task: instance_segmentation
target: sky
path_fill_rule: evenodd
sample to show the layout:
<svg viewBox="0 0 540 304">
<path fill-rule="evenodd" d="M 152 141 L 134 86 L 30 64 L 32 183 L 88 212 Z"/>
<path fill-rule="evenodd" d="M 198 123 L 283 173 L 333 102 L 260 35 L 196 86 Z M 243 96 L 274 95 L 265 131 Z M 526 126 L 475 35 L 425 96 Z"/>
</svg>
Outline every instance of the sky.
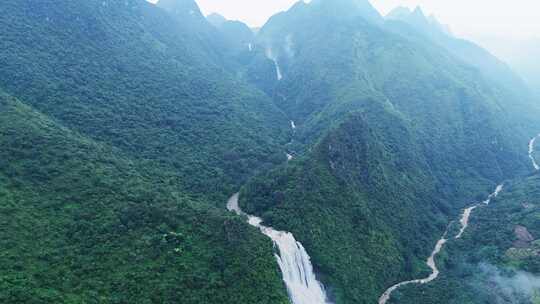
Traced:
<svg viewBox="0 0 540 304">
<path fill-rule="evenodd" d="M 450 26 L 456 35 L 467 38 L 477 37 L 483 35 L 490 35 L 520 38 L 540 37 L 540 0 L 411 0 L 369 0 L 383 15 L 398 6 L 406 6 L 412 8 L 420 5 L 427 14 L 434 14 L 441 22 Z M 286 10 L 298 0 L 196 0 L 205 15 L 216 11 L 228 19 L 242 21 L 253 27 L 261 27 L 269 17 L 278 12 Z"/>
</svg>

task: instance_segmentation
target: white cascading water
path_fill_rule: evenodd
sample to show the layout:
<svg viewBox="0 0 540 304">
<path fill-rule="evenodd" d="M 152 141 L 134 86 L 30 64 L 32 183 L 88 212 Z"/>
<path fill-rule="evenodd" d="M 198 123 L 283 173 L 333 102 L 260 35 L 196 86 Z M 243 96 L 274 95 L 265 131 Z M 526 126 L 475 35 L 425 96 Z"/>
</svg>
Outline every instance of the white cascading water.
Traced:
<svg viewBox="0 0 540 304">
<path fill-rule="evenodd" d="M 283 280 L 287 288 L 289 296 L 293 304 L 329 304 L 325 290 L 323 286 L 316 278 L 309 256 L 301 243 L 297 242 L 292 234 L 288 232 L 278 231 L 266 226 L 262 225 L 262 219 L 258 217 L 246 214 L 240 208 L 238 204 L 239 195 L 237 192 L 228 200 L 227 209 L 237 214 L 248 218 L 248 223 L 253 226 L 259 228 L 262 233 L 271 238 L 278 251 L 275 255 L 283 276 Z"/>
<path fill-rule="evenodd" d="M 277 61 L 277 59 L 273 58 L 272 59 L 273 61 L 276 69 L 276 73 L 277 79 L 278 81 L 282 79 L 283 77 L 281 71 L 281 70 Z"/>
<path fill-rule="evenodd" d="M 281 69 L 278 63 L 277 58 L 269 47 L 266 50 L 266 54 L 267 58 L 268 58 L 274 62 L 274 64 L 276 71 L 276 76 L 278 81 L 282 79 L 283 77 L 281 70 Z"/>
<path fill-rule="evenodd" d="M 293 155 L 289 154 L 291 153 L 286 153 L 287 161 L 290 161 L 294 158 Z"/>
<path fill-rule="evenodd" d="M 529 158 L 531 159 L 533 166 L 536 171 L 540 170 L 540 166 L 536 161 L 533 154 L 534 154 L 534 147 L 536 139 L 540 137 L 540 134 L 530 140 L 529 145 L 529 151 L 528 149 Z"/>
</svg>

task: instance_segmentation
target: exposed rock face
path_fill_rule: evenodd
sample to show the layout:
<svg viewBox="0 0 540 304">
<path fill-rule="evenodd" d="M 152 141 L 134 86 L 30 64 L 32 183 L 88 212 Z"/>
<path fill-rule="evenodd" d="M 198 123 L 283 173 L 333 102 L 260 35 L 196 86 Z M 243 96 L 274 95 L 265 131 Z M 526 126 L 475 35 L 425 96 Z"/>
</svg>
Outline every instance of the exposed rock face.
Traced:
<svg viewBox="0 0 540 304">
<path fill-rule="evenodd" d="M 519 225 L 515 227 L 514 232 L 516 236 L 517 240 L 513 245 L 517 248 L 526 248 L 533 240 L 534 242 L 534 238 L 530 233 L 526 227 Z"/>
</svg>

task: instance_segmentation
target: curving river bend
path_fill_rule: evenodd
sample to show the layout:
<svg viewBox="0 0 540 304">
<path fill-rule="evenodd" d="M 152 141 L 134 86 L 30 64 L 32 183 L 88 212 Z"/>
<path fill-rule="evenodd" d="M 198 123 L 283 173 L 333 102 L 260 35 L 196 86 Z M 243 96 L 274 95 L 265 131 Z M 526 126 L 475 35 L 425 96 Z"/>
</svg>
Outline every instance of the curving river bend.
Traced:
<svg viewBox="0 0 540 304">
<path fill-rule="evenodd" d="M 437 243 L 432 253 L 426 262 L 432 271 L 432 272 L 427 278 L 405 281 L 394 285 L 386 290 L 379 299 L 378 304 L 386 304 L 395 290 L 406 285 L 415 284 L 426 284 L 431 282 L 438 278 L 440 272 L 436 264 L 435 259 L 449 239 L 447 238 L 448 230 L 447 230 L 441 239 Z M 459 234 L 455 236 L 456 239 L 460 238 L 467 228 L 472 211 L 481 205 L 489 205 L 492 199 L 496 197 L 503 190 L 503 184 L 497 186 L 496 190 L 491 194 L 490 194 L 486 200 L 464 210 L 460 220 L 461 228 Z"/>
<path fill-rule="evenodd" d="M 386 304 L 394 291 L 403 286 L 411 284 L 427 284 L 438 278 L 440 272 L 436 264 L 435 259 L 445 245 L 448 241 L 447 235 L 448 229 L 441 239 L 437 243 L 431 255 L 425 263 L 431 268 L 432 272 L 427 278 L 406 281 L 393 285 L 384 292 L 379 299 L 378 304 Z M 468 227 L 471 214 L 474 210 L 482 205 L 489 205 L 492 199 L 498 196 L 503 189 L 503 184 L 497 186 L 494 192 L 488 196 L 486 200 L 482 202 L 465 209 L 460 219 L 461 228 L 459 232 L 455 237 L 455 239 L 460 239 Z M 533 166 L 536 171 L 540 170 L 540 166 L 536 161 L 534 157 L 534 148 L 535 142 L 540 136 L 540 134 L 530 139 L 529 145 L 528 154 Z"/>
</svg>

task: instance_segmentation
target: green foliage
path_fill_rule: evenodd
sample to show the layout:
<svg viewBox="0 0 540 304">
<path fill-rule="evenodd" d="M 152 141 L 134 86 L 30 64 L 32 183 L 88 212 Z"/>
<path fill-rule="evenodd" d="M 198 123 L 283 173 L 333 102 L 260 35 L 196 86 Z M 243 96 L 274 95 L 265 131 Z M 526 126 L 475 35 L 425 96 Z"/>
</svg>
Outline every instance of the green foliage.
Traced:
<svg viewBox="0 0 540 304">
<path fill-rule="evenodd" d="M 482 207 L 475 210 L 471 219 L 471 224 L 462 239 L 450 241 L 440 262 L 443 274 L 440 279 L 426 286 L 412 286 L 403 288 L 391 303 L 512 303 L 534 304 L 534 291 L 519 292 L 509 296 L 508 291 L 512 286 L 503 284 L 493 278 L 493 272 L 485 269 L 495 268 L 509 278 L 516 275 L 519 271 L 524 271 L 536 276 L 540 275 L 540 267 L 536 242 L 531 242 L 527 244 L 519 242 L 515 230 L 518 225 L 526 227 L 529 233 L 537 240 L 540 236 L 540 203 L 538 199 L 540 192 L 540 175 L 534 175 L 529 177 L 508 182 L 504 191 L 501 195 L 488 206 Z M 526 246 L 532 249 L 530 255 L 516 255 L 511 252 L 515 250 L 527 250 Z M 526 289 L 526 281 L 520 281 L 519 285 Z"/>
<path fill-rule="evenodd" d="M 539 114 L 536 109 L 505 88 L 482 76 L 482 72 L 465 63 L 448 50 L 416 35 L 397 35 L 389 25 L 375 26 L 351 11 L 344 15 L 322 9 L 317 5 L 296 4 L 290 11 L 274 16 L 260 31 L 259 42 L 272 49 L 283 72 L 283 78 L 273 91 L 274 101 L 298 126 L 294 142 L 288 147 L 302 154 L 287 165 L 252 180 L 244 189 L 241 203 L 249 212 L 260 215 L 272 226 L 293 233 L 309 252 L 324 284 L 332 291 L 337 303 L 374 303 L 386 288 L 401 281 L 426 276 L 425 261 L 450 222 L 458 217 L 460 210 L 472 201 L 484 197 L 498 182 L 530 172 L 530 165 L 526 152 L 527 141 L 539 126 L 531 117 Z"/>
<path fill-rule="evenodd" d="M 222 208 L 227 197 L 245 183 L 241 203 L 247 212 L 260 215 L 274 228 L 293 232 L 310 253 L 315 268 L 337 303 L 373 303 L 388 286 L 403 280 L 426 276 L 428 269 L 423 262 L 449 223 L 472 198 L 481 198 L 497 182 L 530 171 L 525 142 L 540 126 L 529 118 L 538 116 L 537 109 L 515 99 L 521 95 L 482 77 L 482 73 L 456 58 L 456 54 L 412 33 L 405 33 L 380 22 L 369 5 L 353 11 L 366 1 L 341 0 L 335 8 L 329 0 L 297 4 L 288 12 L 274 16 L 257 37 L 260 43 L 247 53 L 244 44 L 254 37 L 244 25 L 231 22 L 222 34 L 208 24 L 192 0 L 159 2 L 169 13 L 142 0 L 110 1 L 26 0 L 0 2 L 0 89 L 0 96 L 0 303 L 289 303 L 268 238 Z M 426 299 L 426 303 L 454 299 L 463 304 L 477 296 L 473 292 L 455 293 L 478 281 L 473 273 L 481 260 L 538 273 L 540 265 L 532 256 L 506 254 L 512 236 L 511 225 L 500 225 L 499 221 L 518 222 L 539 234 L 538 216 L 510 203 L 503 208 L 482 208 L 479 212 L 493 212 L 474 225 L 486 233 L 467 234 L 462 242 L 451 242 L 448 251 L 441 255 L 446 273 L 435 284 L 397 293 L 395 300 L 405 303 Z M 499 201 L 521 200 L 539 193 L 516 184 L 513 191 Z M 285 78 L 277 81 L 274 63 L 265 56 L 269 48 L 275 55 Z M 283 166 L 285 147 L 296 152 L 295 159 Z M 289 118 L 299 126 L 290 144 Z M 537 176 L 525 181 L 529 188 Z"/>
<path fill-rule="evenodd" d="M 0 303 L 288 303 L 270 240 L 224 210 L 225 200 L 250 176 L 286 159 L 280 147 L 288 135 L 288 121 L 263 93 L 230 75 L 226 70 L 228 64 L 207 36 L 195 32 L 185 23 L 177 21 L 160 9 L 142 0 L 114 1 L 30 1 L 0 2 L 0 63 L 3 67 L 0 76 L 0 87 L 7 92 L 0 95 L 0 219 L 2 252 L 0 256 Z"/>
<path fill-rule="evenodd" d="M 36 4 L 31 1 L 7 2 L 0 3 L 0 25 L 4 30 L 0 34 L 3 47 L 0 53 L 0 64 L 4 67 L 0 79 L 0 84 L 8 93 L 18 97 L 63 125 L 95 140 L 115 147 L 141 161 L 150 162 L 161 170 L 176 175 L 185 190 L 198 195 L 205 193 L 221 203 L 229 194 L 258 169 L 262 170 L 282 161 L 284 157 L 278 145 L 286 141 L 288 121 L 263 93 L 233 78 L 218 63 L 218 59 L 208 51 L 208 39 L 192 33 L 191 27 L 177 21 L 158 8 L 141 0 L 118 3 L 92 0 L 79 3 L 68 1 L 47 1 Z"/>
<path fill-rule="evenodd" d="M 256 230 L 247 226 L 237 217 L 227 214 L 206 201 L 195 200 L 177 188 L 166 175 L 157 175 L 155 170 L 135 161 L 117 149 L 96 142 L 61 126 L 13 98 L 1 94 L 0 103 L 0 174 L 0 243 L 3 249 L 0 255 L 0 303 L 266 303 L 284 303 L 288 302 L 272 252 L 272 244 Z"/>
</svg>

